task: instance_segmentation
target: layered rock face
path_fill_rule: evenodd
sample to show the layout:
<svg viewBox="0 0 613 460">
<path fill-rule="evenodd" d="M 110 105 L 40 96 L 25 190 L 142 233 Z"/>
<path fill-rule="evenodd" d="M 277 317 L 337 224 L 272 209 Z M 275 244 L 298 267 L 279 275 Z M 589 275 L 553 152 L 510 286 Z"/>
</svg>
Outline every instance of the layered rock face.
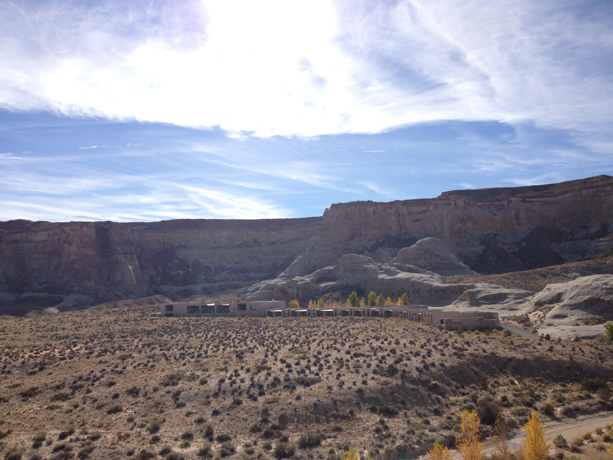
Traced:
<svg viewBox="0 0 613 460">
<path fill-rule="evenodd" d="M 160 293 L 176 298 L 197 294 L 209 294 L 239 287 L 278 275 L 300 254 L 311 245 L 321 218 L 247 221 L 199 220 L 186 220 L 151 223 L 133 223 L 123 224 L 108 222 L 87 223 L 83 222 L 59 223 L 16 221 L 0 223 L 0 312 L 21 313 L 32 308 L 62 305 L 88 304 L 122 298 L 131 298 Z"/>
<path fill-rule="evenodd" d="M 244 287 L 266 280 L 290 282 L 328 267 L 337 267 L 343 255 L 354 254 L 370 257 L 375 263 L 388 265 L 384 269 L 420 275 L 423 270 L 444 275 L 466 273 L 500 273 L 541 267 L 589 258 L 613 246 L 613 178 L 607 175 L 587 179 L 543 186 L 456 191 L 444 193 L 437 198 L 384 203 L 362 202 L 332 205 L 322 217 L 249 221 L 215 220 L 180 220 L 152 223 L 73 222 L 57 223 L 20 221 L 0 222 L 0 312 L 20 312 L 33 306 L 75 305 L 160 294 L 176 299 L 193 295 L 206 295 Z M 464 300 L 471 303 L 487 297 L 482 293 Z"/>
<path fill-rule="evenodd" d="M 475 271 L 481 273 L 501 273 L 550 266 L 593 256 L 609 247 L 613 242 L 608 236 L 613 232 L 613 177 L 599 176 L 594 178 L 540 186 L 453 191 L 444 193 L 435 199 L 397 201 L 388 203 L 360 202 L 333 205 L 325 212 L 313 249 L 334 248 L 339 254 L 352 253 L 368 255 L 380 262 L 390 262 L 400 249 L 409 246 L 424 238 L 435 237 L 454 247 L 461 261 Z"/>
</svg>

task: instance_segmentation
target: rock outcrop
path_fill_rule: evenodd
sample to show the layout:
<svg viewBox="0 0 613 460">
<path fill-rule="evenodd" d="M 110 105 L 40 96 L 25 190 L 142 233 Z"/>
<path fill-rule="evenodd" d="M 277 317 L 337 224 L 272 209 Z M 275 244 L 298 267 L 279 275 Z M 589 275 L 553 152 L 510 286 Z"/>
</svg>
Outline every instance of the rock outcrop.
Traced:
<svg viewBox="0 0 613 460">
<path fill-rule="evenodd" d="M 445 242 L 437 238 L 429 237 L 420 240 L 412 246 L 401 249 L 391 263 L 401 263 L 418 267 L 444 276 L 463 275 L 470 275 L 477 274 L 466 265 L 459 260 L 457 256 Z"/>
<path fill-rule="evenodd" d="M 173 298 L 210 294 L 245 287 L 264 280 L 290 280 L 311 275 L 321 269 L 335 265 L 346 254 L 363 255 L 402 273 L 420 274 L 420 268 L 443 274 L 477 273 L 488 274 L 522 270 L 587 259 L 613 246 L 613 177 L 600 176 L 587 179 L 541 186 L 444 192 L 437 198 L 382 203 L 360 202 L 332 205 L 322 217 L 242 221 L 224 220 L 180 220 L 150 223 L 77 222 L 61 223 L 18 221 L 0 222 L 0 312 L 19 312 L 34 307 L 49 307 L 90 298 L 92 303 L 160 294 Z"/>
<path fill-rule="evenodd" d="M 342 257 L 337 264 L 316 271 L 309 275 L 292 277 L 282 276 L 274 280 L 265 281 L 238 291 L 237 294 L 252 300 L 267 300 L 316 299 L 332 293 L 339 294 L 341 298 L 346 298 L 350 292 L 355 290 L 360 297 L 366 297 L 371 290 L 396 299 L 406 292 L 412 304 L 424 304 L 432 306 L 446 306 L 458 300 L 467 302 L 471 309 L 482 306 L 496 306 L 500 311 L 517 312 L 519 302 L 526 304 L 526 297 L 531 296 L 531 292 L 505 289 L 499 286 L 480 284 L 446 284 L 442 276 L 413 266 L 401 264 L 381 264 L 368 257 L 348 253 Z M 471 293 L 468 297 L 464 296 L 467 292 Z"/>
<path fill-rule="evenodd" d="M 532 303 L 534 309 L 543 309 L 547 312 L 539 328 L 539 333 L 546 334 L 556 337 L 567 337 L 578 336 L 582 337 L 597 336 L 602 336 L 604 332 L 603 324 L 608 321 L 613 321 L 613 275 L 593 275 L 578 278 L 567 283 L 549 285 L 542 291 L 534 295 Z"/>
</svg>

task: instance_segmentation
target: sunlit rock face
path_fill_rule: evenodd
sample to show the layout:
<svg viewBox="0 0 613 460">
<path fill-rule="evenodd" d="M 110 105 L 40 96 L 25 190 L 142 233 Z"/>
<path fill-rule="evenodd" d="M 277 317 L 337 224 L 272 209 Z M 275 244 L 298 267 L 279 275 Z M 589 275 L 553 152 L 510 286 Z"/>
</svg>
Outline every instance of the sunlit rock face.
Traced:
<svg viewBox="0 0 613 460">
<path fill-rule="evenodd" d="M 364 256 L 399 272 L 392 277 L 405 278 L 402 273 L 447 275 L 473 273 L 499 273 L 548 266 L 592 257 L 613 245 L 613 177 L 601 176 L 588 179 L 541 186 L 457 191 L 447 192 L 436 198 L 383 203 L 359 202 L 332 205 L 321 217 L 297 219 L 243 220 L 178 220 L 150 223 L 75 222 L 67 223 L 32 222 L 20 220 L 0 223 L 0 312 L 22 313 L 30 309 L 57 306 L 73 307 L 121 298 L 130 298 L 160 294 L 176 299 L 196 295 L 206 295 L 250 286 L 265 280 L 293 280 L 336 265 L 346 253 Z"/>
<path fill-rule="evenodd" d="M 332 205 L 325 213 L 313 249 L 333 248 L 340 253 L 365 254 L 380 262 L 390 262 L 400 249 L 411 246 L 424 238 L 433 237 L 443 241 L 452 248 L 460 261 L 478 273 L 499 273 L 543 267 L 591 257 L 610 247 L 613 242 L 609 236 L 613 231 L 613 177 L 599 176 L 594 178 L 540 186 L 453 191 L 444 193 L 435 199 L 398 201 L 386 203 L 358 202 Z"/>
</svg>

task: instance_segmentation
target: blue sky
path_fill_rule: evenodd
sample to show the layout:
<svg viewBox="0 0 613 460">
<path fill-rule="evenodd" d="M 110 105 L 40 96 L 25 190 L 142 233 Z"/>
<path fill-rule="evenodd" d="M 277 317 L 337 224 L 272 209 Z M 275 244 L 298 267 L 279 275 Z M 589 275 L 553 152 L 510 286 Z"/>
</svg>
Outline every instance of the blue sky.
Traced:
<svg viewBox="0 0 613 460">
<path fill-rule="evenodd" d="M 613 3 L 609 1 L 323 1 L 236 1 L 156 0 L 125 2 L 0 0 L 0 165 L 0 220 L 18 219 L 62 221 L 79 220 L 150 221 L 177 218 L 252 218 L 317 216 L 333 203 L 360 200 L 388 201 L 436 196 L 446 190 L 548 183 L 613 173 Z"/>
</svg>

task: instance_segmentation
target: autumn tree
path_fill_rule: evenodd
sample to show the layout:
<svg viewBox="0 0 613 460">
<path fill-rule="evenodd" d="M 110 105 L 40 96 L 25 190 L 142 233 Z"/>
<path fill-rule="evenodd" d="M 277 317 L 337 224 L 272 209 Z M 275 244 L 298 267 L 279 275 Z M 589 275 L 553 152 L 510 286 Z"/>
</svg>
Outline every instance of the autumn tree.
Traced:
<svg viewBox="0 0 613 460">
<path fill-rule="evenodd" d="M 463 410 L 462 414 L 460 427 L 461 431 L 457 438 L 456 445 L 462 456 L 463 460 L 480 460 L 484 444 L 479 441 L 481 434 L 479 427 L 480 425 L 480 421 L 476 411 Z"/>
<path fill-rule="evenodd" d="M 319 300 L 317 302 L 317 308 L 325 308 L 325 303 L 323 299 L 324 298 L 319 298 Z"/>
<path fill-rule="evenodd" d="M 360 460 L 360 456 L 355 450 L 353 445 L 349 445 L 348 449 L 345 453 L 342 458 L 342 460 Z"/>
<path fill-rule="evenodd" d="M 363 296 L 360 300 L 360 307 L 363 307 L 361 308 L 365 307 L 366 303 L 365 299 Z"/>
<path fill-rule="evenodd" d="M 510 436 L 510 432 L 508 424 L 501 415 L 496 420 L 494 427 L 496 450 L 498 454 L 497 460 L 509 460 L 512 458 L 512 454 L 511 447 L 509 442 Z"/>
<path fill-rule="evenodd" d="M 402 305 L 409 305 L 409 301 L 407 293 L 403 293 L 401 297 L 402 301 Z"/>
<path fill-rule="evenodd" d="M 376 301 L 376 305 L 379 306 L 383 306 L 385 302 L 385 298 L 384 298 L 382 293 L 377 297 Z"/>
<path fill-rule="evenodd" d="M 534 411 L 532 411 L 531 417 L 526 424 L 523 429 L 525 436 L 522 441 L 524 457 L 528 460 L 544 460 L 548 457 L 549 447 L 544 438 L 544 431 L 542 427 L 543 423 L 539 421 L 538 414 Z"/>
<path fill-rule="evenodd" d="M 388 296 L 385 302 L 385 305 L 388 306 L 393 305 L 393 304 L 392 300 L 390 296 Z"/>
<path fill-rule="evenodd" d="M 299 308 L 299 304 L 297 300 L 291 300 L 289 303 L 288 308 Z"/>
<path fill-rule="evenodd" d="M 431 449 L 427 453 L 427 460 L 451 460 L 451 455 L 449 449 L 446 447 L 441 445 L 439 442 L 435 442 Z"/>
<path fill-rule="evenodd" d="M 400 296 L 397 300 L 396 305 L 400 306 L 403 305 L 401 297 Z"/>
<path fill-rule="evenodd" d="M 310 300 L 308 305 L 308 309 L 310 309 L 315 308 L 315 305 L 313 301 L 314 300 Z"/>
<path fill-rule="evenodd" d="M 354 290 L 349 296 L 348 300 L 349 302 L 351 307 L 359 307 L 359 299 L 357 294 Z"/>
<path fill-rule="evenodd" d="M 375 292 L 373 291 L 371 291 L 368 296 L 368 305 L 369 307 L 376 306 L 377 302 L 377 296 Z"/>
</svg>

